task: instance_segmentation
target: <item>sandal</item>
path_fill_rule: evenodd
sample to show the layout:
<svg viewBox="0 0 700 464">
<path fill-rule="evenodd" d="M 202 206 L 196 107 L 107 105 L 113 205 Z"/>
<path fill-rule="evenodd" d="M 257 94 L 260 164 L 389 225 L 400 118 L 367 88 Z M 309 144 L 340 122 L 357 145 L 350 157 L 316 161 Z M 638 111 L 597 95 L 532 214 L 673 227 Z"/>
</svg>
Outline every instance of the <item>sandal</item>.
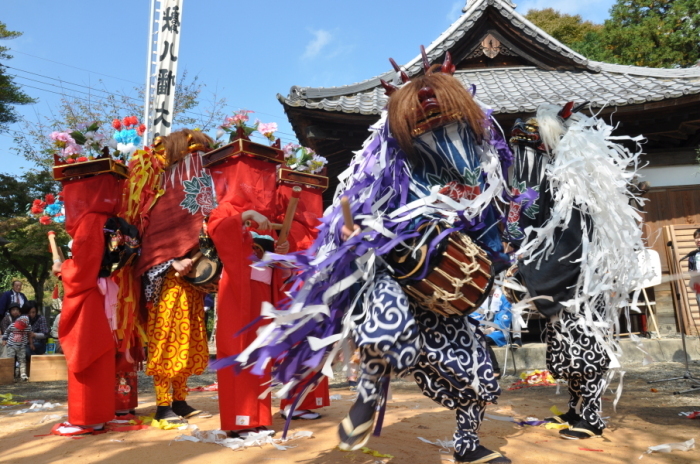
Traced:
<svg viewBox="0 0 700 464">
<path fill-rule="evenodd" d="M 590 424 L 582 419 L 573 426 L 568 429 L 564 429 L 559 432 L 561 437 L 565 439 L 584 439 L 598 437 L 602 437 L 603 429 L 597 428 Z"/>
<path fill-rule="evenodd" d="M 571 407 L 565 414 L 557 415 L 552 417 L 544 418 L 544 421 L 556 423 L 569 425 L 578 423 L 582 419 L 580 415 L 576 414 L 575 409 Z"/>
<path fill-rule="evenodd" d="M 180 401 L 173 401 L 172 406 L 172 411 L 179 416 L 186 419 L 197 415 L 202 413 L 202 411 L 194 408 L 188 404 L 184 399 Z"/>
<path fill-rule="evenodd" d="M 454 454 L 453 456 L 456 463 L 482 463 L 505 464 L 510 464 L 512 461 L 498 452 L 490 450 L 481 445 L 480 445 L 473 451 L 467 452 L 462 455 Z"/>
<path fill-rule="evenodd" d="M 171 424 L 181 424 L 183 425 L 188 423 L 187 421 L 174 412 L 170 406 L 157 406 L 156 412 L 154 418 L 155 420 L 167 422 Z"/>
<path fill-rule="evenodd" d="M 341 451 L 353 451 L 362 448 L 368 441 L 372 432 L 372 428 L 376 414 L 376 399 L 366 403 L 358 399 L 350 410 L 347 417 L 340 423 L 338 430 L 340 441 L 338 446 Z"/>
</svg>

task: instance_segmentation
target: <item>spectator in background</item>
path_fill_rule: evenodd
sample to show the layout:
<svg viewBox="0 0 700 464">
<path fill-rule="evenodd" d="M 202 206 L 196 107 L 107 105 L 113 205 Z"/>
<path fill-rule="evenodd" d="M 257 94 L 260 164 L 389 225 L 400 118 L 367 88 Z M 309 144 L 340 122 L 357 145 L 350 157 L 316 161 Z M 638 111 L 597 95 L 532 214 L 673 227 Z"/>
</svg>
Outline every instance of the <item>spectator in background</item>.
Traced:
<svg viewBox="0 0 700 464">
<path fill-rule="evenodd" d="M 26 303 L 31 306 L 28 314 L 31 326 L 31 329 L 34 335 L 34 349 L 27 355 L 43 355 L 46 351 L 46 343 L 50 333 L 46 319 L 43 315 L 39 313 L 36 302 L 31 300 Z"/>
<path fill-rule="evenodd" d="M 20 313 L 20 306 L 16 303 L 11 303 L 6 314 L 4 316 L 0 321 L 0 334 L 4 334 L 10 325 L 19 317 Z M 4 357 L 5 347 L 5 343 L 0 346 L 0 357 Z"/>
<path fill-rule="evenodd" d="M 22 282 L 18 280 L 14 280 L 12 283 L 12 289 L 3 293 L 0 296 L 0 321 L 4 318 L 9 309 L 10 303 L 17 303 L 20 309 L 27 300 L 26 296 L 21 292 L 22 286 Z"/>
<path fill-rule="evenodd" d="M 28 314 L 30 307 L 26 305 L 19 309 L 20 313 L 19 317 L 9 326 L 2 336 L 2 343 L 5 348 L 4 357 L 14 359 L 18 362 L 21 381 L 28 381 L 27 370 L 27 365 L 28 351 L 27 346 L 34 350 L 33 339 Z M 14 313 L 14 301 L 9 309 Z"/>
<path fill-rule="evenodd" d="M 59 311 L 54 320 L 51 329 L 51 336 L 54 340 L 55 346 L 55 354 L 62 354 L 63 352 L 60 344 L 59 335 L 59 328 L 61 313 L 59 307 L 58 311 Z"/>
<path fill-rule="evenodd" d="M 693 234 L 694 242 L 697 249 L 688 254 L 688 269 L 691 274 L 700 271 L 700 228 L 695 230 Z M 693 285 L 691 280 L 691 285 L 696 293 L 696 301 L 700 307 L 700 292 L 698 287 Z"/>
<path fill-rule="evenodd" d="M 10 325 L 19 317 L 20 313 L 20 306 L 18 303 L 12 302 L 8 307 L 7 311 L 0 322 L 0 331 L 3 335 Z"/>
</svg>

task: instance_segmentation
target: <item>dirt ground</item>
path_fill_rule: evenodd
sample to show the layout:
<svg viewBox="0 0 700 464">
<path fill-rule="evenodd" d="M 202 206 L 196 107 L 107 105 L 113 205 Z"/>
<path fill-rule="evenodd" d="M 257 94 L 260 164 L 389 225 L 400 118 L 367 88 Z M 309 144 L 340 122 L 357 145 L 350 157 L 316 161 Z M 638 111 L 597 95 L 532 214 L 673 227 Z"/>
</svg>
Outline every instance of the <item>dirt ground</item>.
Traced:
<svg viewBox="0 0 700 464">
<path fill-rule="evenodd" d="M 320 410 L 324 417 L 316 421 L 293 421 L 291 430 L 313 431 L 313 437 L 286 442 L 293 447 L 282 452 L 271 445 L 235 451 L 213 444 L 172 441 L 188 431 L 150 429 L 130 432 L 111 432 L 77 439 L 47 435 L 56 419 L 38 423 L 48 414 L 66 414 L 66 382 L 26 383 L 0 387 L 0 392 L 23 396 L 25 400 L 41 399 L 62 404 L 55 409 L 16 415 L 11 413 L 26 406 L 0 408 L 0 463 L 142 463 L 257 463 L 268 462 L 318 464 L 438 464 L 450 462 L 452 453 L 417 439 L 422 437 L 432 442 L 451 439 L 455 423 L 454 414 L 424 397 L 412 381 L 394 381 L 392 385 L 392 399 L 388 405 L 381 437 L 372 437 L 367 446 L 371 449 L 394 457 L 376 457 L 359 451 L 343 453 L 337 449 L 336 427 L 347 411 L 355 394 L 343 383 L 338 382 L 331 386 L 331 395 L 340 395 L 341 399 L 332 401 L 332 406 Z M 688 387 L 687 380 L 649 385 L 646 381 L 684 374 L 684 366 L 676 363 L 657 363 L 650 366 L 628 368 L 624 378 L 624 392 L 616 412 L 612 411 L 613 391 L 608 391 L 604 398 L 604 416 L 610 416 L 604 437 L 580 441 L 561 440 L 556 430 L 521 425 L 491 418 L 484 421 L 480 435 L 484 445 L 502 452 L 518 464 L 571 463 L 636 463 L 649 446 L 700 438 L 700 421 L 678 416 L 679 412 L 700 410 L 700 392 L 673 396 L 674 391 Z M 549 408 L 554 405 L 565 411 L 566 396 L 565 387 L 557 397 L 555 387 L 535 387 L 510 391 L 506 389 L 517 379 L 508 377 L 502 381 L 504 391 L 497 405 L 488 405 L 487 414 L 498 416 L 513 416 L 520 420 L 530 416 L 540 419 L 550 415 Z M 209 418 L 195 418 L 190 421 L 202 430 L 217 430 L 219 421 L 216 392 L 192 392 L 189 400 L 192 404 L 214 414 Z M 685 452 L 644 455 L 643 463 L 700 463 L 700 449 Z M 139 415 L 155 411 L 154 398 L 148 378 L 141 377 Z M 214 375 L 207 374 L 193 379 L 192 385 L 205 385 L 214 381 Z M 273 427 L 279 431 L 284 424 L 279 415 L 275 413 Z M 700 366 L 692 365 L 690 371 L 700 378 Z"/>
</svg>

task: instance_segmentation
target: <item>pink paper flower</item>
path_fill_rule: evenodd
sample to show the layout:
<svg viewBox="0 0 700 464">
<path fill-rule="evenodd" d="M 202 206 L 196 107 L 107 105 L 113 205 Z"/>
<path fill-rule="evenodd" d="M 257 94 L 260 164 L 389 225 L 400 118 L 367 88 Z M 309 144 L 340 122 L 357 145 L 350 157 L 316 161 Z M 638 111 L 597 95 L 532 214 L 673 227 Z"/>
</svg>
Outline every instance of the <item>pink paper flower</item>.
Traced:
<svg viewBox="0 0 700 464">
<path fill-rule="evenodd" d="M 260 123 L 258 126 L 258 131 L 266 137 L 269 138 L 278 130 L 277 124 L 273 122 L 269 123 Z"/>
</svg>

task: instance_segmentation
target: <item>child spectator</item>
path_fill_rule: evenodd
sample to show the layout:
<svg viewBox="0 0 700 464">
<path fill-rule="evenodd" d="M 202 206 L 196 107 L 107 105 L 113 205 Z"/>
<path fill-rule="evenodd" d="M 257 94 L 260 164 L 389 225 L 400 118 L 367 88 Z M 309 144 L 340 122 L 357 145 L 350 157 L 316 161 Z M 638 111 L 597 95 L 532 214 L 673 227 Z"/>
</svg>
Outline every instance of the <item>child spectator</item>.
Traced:
<svg viewBox="0 0 700 464">
<path fill-rule="evenodd" d="M 20 314 L 19 311 L 20 307 L 19 303 L 13 302 L 8 306 L 7 311 L 0 322 L 0 335 L 4 334 L 9 326 L 18 318 Z M 0 344 L 0 357 L 4 357 L 5 343 Z"/>
<path fill-rule="evenodd" d="M 7 312 L 0 322 L 0 334 L 4 334 L 10 325 L 18 318 L 20 314 L 19 310 L 21 306 L 19 303 L 13 302 L 8 306 Z"/>
<path fill-rule="evenodd" d="M 28 377 L 26 373 L 27 361 L 27 345 L 34 350 L 33 338 L 34 339 L 28 314 L 31 308 L 29 304 L 24 304 L 19 310 L 20 315 L 7 329 L 2 336 L 2 342 L 5 347 L 4 357 L 16 359 L 19 364 L 20 375 L 21 381 L 29 381 Z M 11 312 L 13 308 L 11 305 Z"/>
<path fill-rule="evenodd" d="M 34 336 L 34 348 L 29 352 L 33 355 L 43 355 L 46 351 L 46 342 L 50 335 L 50 333 L 46 319 L 43 315 L 39 313 L 36 302 L 31 300 L 26 303 L 31 307 L 28 314 L 31 326 L 31 330 Z"/>
</svg>

